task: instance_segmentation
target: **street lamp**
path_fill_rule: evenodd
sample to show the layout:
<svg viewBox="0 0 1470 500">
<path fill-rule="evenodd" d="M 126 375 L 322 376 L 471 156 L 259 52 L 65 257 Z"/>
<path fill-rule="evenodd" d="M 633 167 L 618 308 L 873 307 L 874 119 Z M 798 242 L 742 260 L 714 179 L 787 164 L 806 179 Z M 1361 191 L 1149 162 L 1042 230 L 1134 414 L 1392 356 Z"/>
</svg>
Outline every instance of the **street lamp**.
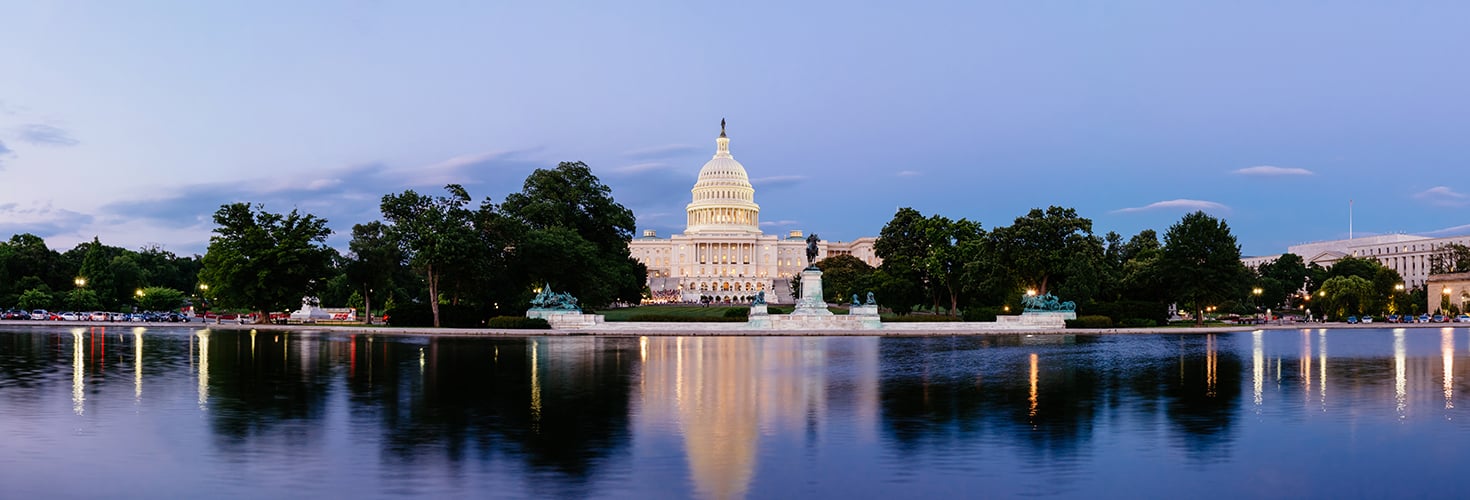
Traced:
<svg viewBox="0 0 1470 500">
<path fill-rule="evenodd" d="M 1253 298 L 1252 299 L 1253 311 L 1259 308 L 1258 301 L 1264 290 L 1260 287 L 1256 287 L 1252 289 Z"/>
<path fill-rule="evenodd" d="M 82 288 L 86 286 L 87 280 L 83 277 L 78 277 L 74 279 L 74 283 L 78 288 Z"/>
</svg>

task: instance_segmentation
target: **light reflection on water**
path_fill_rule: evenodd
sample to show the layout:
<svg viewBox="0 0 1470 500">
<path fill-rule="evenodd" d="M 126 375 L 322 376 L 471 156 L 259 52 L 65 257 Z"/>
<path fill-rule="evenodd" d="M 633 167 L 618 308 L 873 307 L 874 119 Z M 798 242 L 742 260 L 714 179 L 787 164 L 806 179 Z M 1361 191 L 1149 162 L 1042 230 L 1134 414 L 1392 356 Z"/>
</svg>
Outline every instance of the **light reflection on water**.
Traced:
<svg viewBox="0 0 1470 500">
<path fill-rule="evenodd" d="M 0 476 L 9 497 L 116 496 L 109 484 L 138 485 L 137 496 L 303 497 L 307 496 L 676 497 L 716 498 L 1125 495 L 1148 496 L 1443 496 L 1451 494 L 1470 431 L 1453 400 L 1465 390 L 1456 345 L 1470 344 L 1466 329 L 1255 330 L 1229 334 L 1100 336 L 872 337 L 575 337 L 465 338 L 163 328 L 0 328 Z M 69 470 L 87 470 L 92 481 L 68 481 Z"/>
</svg>

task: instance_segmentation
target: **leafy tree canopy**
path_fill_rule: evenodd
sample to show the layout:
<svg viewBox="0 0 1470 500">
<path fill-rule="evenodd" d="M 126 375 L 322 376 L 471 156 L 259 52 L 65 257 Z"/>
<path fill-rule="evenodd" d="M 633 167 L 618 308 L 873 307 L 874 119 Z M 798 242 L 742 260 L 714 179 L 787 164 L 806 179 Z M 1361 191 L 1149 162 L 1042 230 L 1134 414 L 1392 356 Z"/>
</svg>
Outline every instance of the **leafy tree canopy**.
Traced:
<svg viewBox="0 0 1470 500">
<path fill-rule="evenodd" d="M 1167 231 L 1158 268 L 1162 282 L 1172 295 L 1194 309 L 1197 326 L 1203 323 L 1203 311 L 1206 306 L 1243 296 L 1248 286 L 1248 271 L 1240 260 L 1240 249 L 1227 224 L 1201 211 L 1186 215 Z"/>
<path fill-rule="evenodd" d="M 223 205 L 214 215 L 215 228 L 199 276 L 200 282 L 209 286 L 209 293 L 222 307 L 241 307 L 263 312 L 290 310 L 299 305 L 302 297 L 312 295 L 328 276 L 334 251 L 323 243 L 331 231 L 326 226 L 327 220 L 293 210 L 285 215 L 266 212 L 263 206 L 252 207 L 248 202 Z"/>
</svg>

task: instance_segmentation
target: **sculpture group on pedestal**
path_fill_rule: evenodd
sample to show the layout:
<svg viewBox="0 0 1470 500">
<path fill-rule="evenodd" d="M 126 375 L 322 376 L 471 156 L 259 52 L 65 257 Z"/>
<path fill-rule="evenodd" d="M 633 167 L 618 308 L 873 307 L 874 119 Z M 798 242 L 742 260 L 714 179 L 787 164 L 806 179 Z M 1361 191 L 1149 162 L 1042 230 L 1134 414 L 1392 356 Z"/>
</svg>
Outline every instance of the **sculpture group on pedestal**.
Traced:
<svg viewBox="0 0 1470 500">
<path fill-rule="evenodd" d="M 1022 297 L 1022 301 L 1024 308 L 1024 312 L 1052 312 L 1075 311 L 1076 307 L 1075 303 L 1071 301 L 1060 301 L 1054 296 L 1048 293 L 1037 295 L 1027 295 Z"/>
<path fill-rule="evenodd" d="M 533 309 L 565 310 L 566 311 L 580 311 L 577 299 L 569 293 L 557 293 L 553 292 L 547 283 L 530 303 Z"/>
</svg>

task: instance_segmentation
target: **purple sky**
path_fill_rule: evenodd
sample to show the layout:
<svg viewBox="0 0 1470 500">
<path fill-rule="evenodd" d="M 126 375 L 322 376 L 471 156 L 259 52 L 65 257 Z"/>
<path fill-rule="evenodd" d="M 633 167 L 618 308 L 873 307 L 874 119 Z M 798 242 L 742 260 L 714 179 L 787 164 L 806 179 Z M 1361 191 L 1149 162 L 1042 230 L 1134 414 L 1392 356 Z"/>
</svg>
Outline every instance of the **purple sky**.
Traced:
<svg viewBox="0 0 1470 500">
<path fill-rule="evenodd" d="M 154 244 L 185 255 L 204 251 L 213 225 L 209 216 L 223 203 L 250 200 L 278 213 L 297 208 L 328 218 L 342 248 L 353 224 L 377 219 L 380 196 L 410 188 L 440 194 L 443 183 L 463 183 L 476 198 L 504 199 L 532 169 L 583 160 L 639 218 L 639 229 L 679 232 L 695 174 L 713 152 L 720 118 L 728 118 L 731 150 L 751 175 L 767 232 L 800 229 L 839 241 L 876 234 L 899 206 L 1002 227 L 1035 206 L 1064 205 L 1093 220 L 1095 233 L 1165 230 L 1187 212 L 1201 208 L 1227 220 L 1247 255 L 1279 253 L 1289 244 L 1347 237 L 1350 199 L 1356 235 L 1395 232 L 1438 235 L 1470 231 L 1465 135 L 1470 129 L 1470 72 L 1461 53 L 1470 43 L 1470 3 L 1332 4 L 1129 2 L 916 3 L 877 7 L 854 3 L 529 3 L 507 7 L 498 2 L 0 2 L 0 237 L 32 231 L 60 250 L 93 238 L 129 249 Z"/>
</svg>

